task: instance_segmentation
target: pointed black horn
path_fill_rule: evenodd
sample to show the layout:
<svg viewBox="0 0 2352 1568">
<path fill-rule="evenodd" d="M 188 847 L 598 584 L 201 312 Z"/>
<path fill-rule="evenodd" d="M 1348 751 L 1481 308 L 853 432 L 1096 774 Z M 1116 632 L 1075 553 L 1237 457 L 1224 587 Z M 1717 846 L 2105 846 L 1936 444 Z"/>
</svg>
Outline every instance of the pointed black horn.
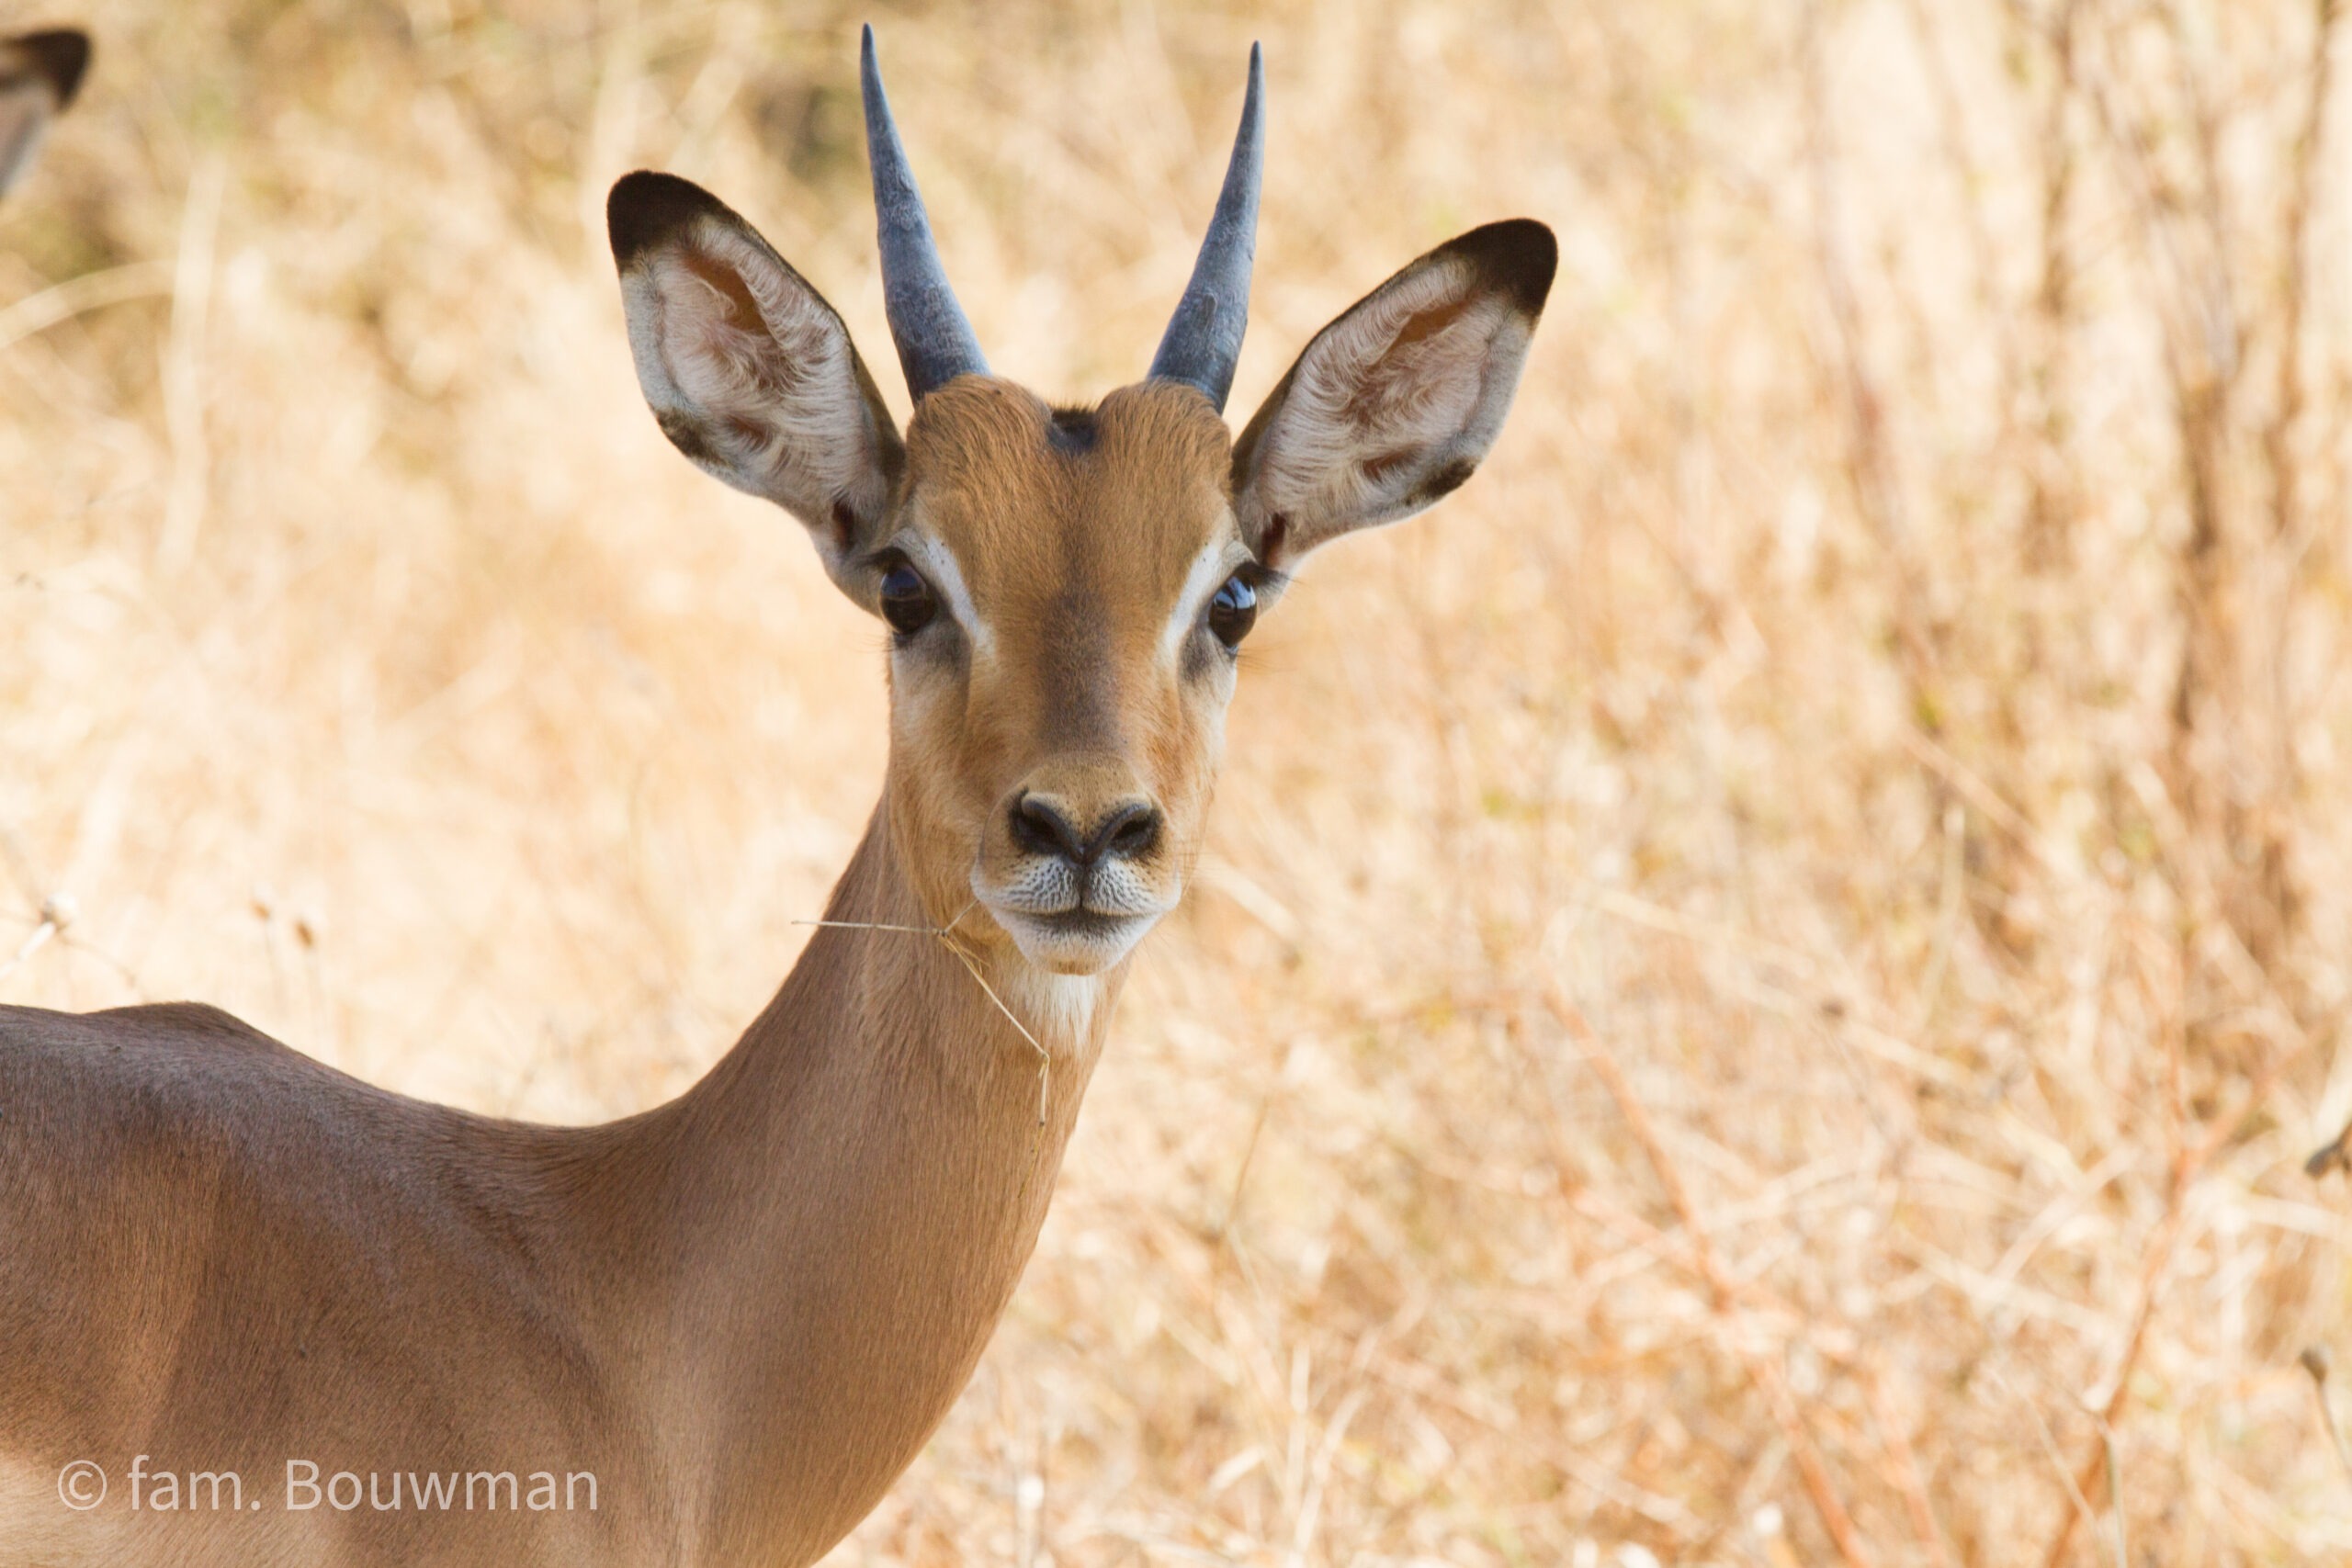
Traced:
<svg viewBox="0 0 2352 1568">
<path fill-rule="evenodd" d="M 1242 115 L 1222 190 L 1187 289 L 1178 305 L 1150 367 L 1150 378 L 1182 381 L 1201 389 L 1221 412 L 1229 392 L 1246 327 L 1263 157 L 1262 70 L 1260 48 L 1253 42 Z"/>
<path fill-rule="evenodd" d="M 959 375 L 989 373 L 980 347 L 946 280 L 924 209 L 888 106 L 876 60 L 871 25 L 864 28 L 862 46 L 863 94 L 888 320 L 910 390 L 916 400 Z"/>
</svg>

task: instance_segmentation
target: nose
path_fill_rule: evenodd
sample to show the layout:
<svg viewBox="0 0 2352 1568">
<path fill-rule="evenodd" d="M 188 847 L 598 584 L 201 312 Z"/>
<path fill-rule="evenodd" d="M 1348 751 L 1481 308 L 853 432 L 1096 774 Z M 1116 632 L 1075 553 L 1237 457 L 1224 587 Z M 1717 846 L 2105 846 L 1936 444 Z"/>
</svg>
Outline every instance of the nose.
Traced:
<svg viewBox="0 0 2352 1568">
<path fill-rule="evenodd" d="M 1148 801 L 1132 798 L 1117 802 L 1100 814 L 1090 829 L 1082 829 L 1060 800 L 1035 792 L 1023 792 L 1012 803 L 1010 825 L 1012 840 L 1029 853 L 1057 855 L 1082 868 L 1091 868 L 1107 856 L 1136 857 L 1148 852 L 1158 842 L 1162 824 L 1161 813 Z"/>
</svg>

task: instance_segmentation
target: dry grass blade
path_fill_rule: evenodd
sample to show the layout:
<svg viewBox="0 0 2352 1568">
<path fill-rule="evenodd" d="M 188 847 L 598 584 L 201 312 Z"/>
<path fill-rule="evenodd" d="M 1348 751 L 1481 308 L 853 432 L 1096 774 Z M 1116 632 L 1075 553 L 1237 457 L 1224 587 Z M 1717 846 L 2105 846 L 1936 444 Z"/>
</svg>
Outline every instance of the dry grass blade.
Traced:
<svg viewBox="0 0 2352 1568">
<path fill-rule="evenodd" d="M 806 927 L 858 930 L 882 932 L 922 935 L 935 938 L 955 956 L 995 1008 L 1017 1032 L 1038 1058 L 1038 1100 L 1036 1124 L 1041 1130 L 1046 1122 L 1050 1096 L 1050 1054 L 981 974 L 973 955 L 954 937 L 955 929 L 976 905 L 970 901 L 947 923 L 934 927 L 871 922 L 831 920 L 795 920 L 794 924 Z"/>
<path fill-rule="evenodd" d="M 1589 1066 L 1602 1082 L 1636 1138 L 1677 1215 L 1712 1292 L 1718 1317 L 1731 1312 L 1738 1293 L 1723 1270 L 1677 1167 L 1611 1050 L 1554 984 L 1545 987 L 1544 1001 L 1554 1019 L 1577 1041 Z M 1770 1359 L 1749 1348 L 1736 1335 L 1725 1337 L 1768 1405 L 1797 1461 L 1807 1496 L 1844 1562 L 1858 1568 L 1871 1562 L 1791 1393 L 1784 1375 Z"/>
<path fill-rule="evenodd" d="M 1270 156 L 1238 424 L 1318 328 L 1403 262 L 1476 221 L 1526 213 L 1558 231 L 1563 265 L 1506 432 L 1480 472 L 1427 516 L 1315 555 L 1248 644 L 1201 879 L 1140 953 L 1025 1281 L 967 1398 L 842 1559 L 891 1568 L 997 1562 L 1600 1562 L 1865 1554 L 1888 1565 L 2142 1559 L 2331 1562 L 2352 1556 L 2352 1485 L 2278 1359 L 2352 1311 L 2352 1210 L 2302 1136 L 2352 1100 L 2339 1038 L 2352 979 L 2352 120 L 2342 112 L 2344 7 L 2311 0 L 2043 0 L 1763 6 L 1351 6 L 1075 7 L 902 6 L 878 23 L 947 267 L 993 364 L 1054 399 L 1098 396 L 1147 366 L 1196 253 L 1250 39 L 1264 41 Z M 751 219 L 888 367 L 854 73 L 860 12 L 823 0 L 628 6 L 437 0 L 344 12 L 237 0 L 95 6 L 100 66 L 0 212 L 0 979 L 6 1002 L 80 1009 L 196 997 L 388 1088 L 500 1113 L 579 1122 L 630 1113 L 689 1084 L 770 997 L 865 826 L 888 742 L 878 636 L 828 582 L 796 525 L 710 482 L 666 444 L 637 389 L 601 221 L 605 191 L 631 167 L 674 169 Z M 1598 1053 L 1527 987 L 1540 975 L 1606 1030 Z"/>
</svg>

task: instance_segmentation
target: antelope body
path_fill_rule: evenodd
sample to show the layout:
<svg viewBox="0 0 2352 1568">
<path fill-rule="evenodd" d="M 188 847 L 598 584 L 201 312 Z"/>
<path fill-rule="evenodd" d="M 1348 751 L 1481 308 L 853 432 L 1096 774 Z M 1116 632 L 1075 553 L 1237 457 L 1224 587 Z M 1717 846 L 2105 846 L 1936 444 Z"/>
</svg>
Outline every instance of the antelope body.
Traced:
<svg viewBox="0 0 2352 1568">
<path fill-rule="evenodd" d="M 1236 443 L 1221 418 L 1245 313 L 1262 137 L 1256 54 L 1239 137 L 1199 265 L 1148 378 L 1086 410 L 1057 410 L 989 372 L 944 278 L 882 93 L 868 33 L 863 66 L 889 319 L 916 409 L 901 437 L 838 316 L 740 217 L 684 180 L 637 173 L 614 187 L 608 212 L 639 379 L 664 433 L 695 462 L 803 521 L 837 584 L 891 626 L 890 761 L 881 800 L 817 932 L 772 1003 L 706 1077 L 676 1101 L 608 1125 L 565 1129 L 497 1121 L 401 1098 L 332 1071 L 209 1008 L 179 1004 L 76 1015 L 0 1008 L 0 1564 L 809 1563 L 854 1526 L 914 1457 L 968 1378 L 1035 1242 L 1062 1152 L 1136 942 L 1179 899 L 1200 842 L 1241 638 L 1298 558 L 1338 534 L 1417 512 L 1464 479 L 1497 434 L 1555 264 L 1549 231 L 1524 220 L 1476 230 L 1411 264 L 1318 334 Z M 594 1506 L 433 1506 L 433 1477 L 496 1475 L 594 1486 Z M 352 1507 L 289 1487 L 288 1464 L 367 1483 Z M 81 1509 L 61 1472 L 77 1460 L 105 1468 L 109 1495 Z M 143 1507 L 123 1495 L 134 1459 L 148 1479 Z M 237 1477 L 243 1507 L 218 1506 L 223 1472 Z"/>
</svg>

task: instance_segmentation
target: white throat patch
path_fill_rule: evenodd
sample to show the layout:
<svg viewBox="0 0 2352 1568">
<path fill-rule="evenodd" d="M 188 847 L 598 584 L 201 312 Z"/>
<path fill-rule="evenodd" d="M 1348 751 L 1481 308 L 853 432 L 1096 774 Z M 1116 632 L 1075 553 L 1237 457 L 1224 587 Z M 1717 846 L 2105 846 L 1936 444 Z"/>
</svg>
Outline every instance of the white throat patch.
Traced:
<svg viewBox="0 0 2352 1568">
<path fill-rule="evenodd" d="M 1050 1050 L 1068 1051 L 1083 1042 L 1097 1022 L 1097 1014 L 1106 999 L 1107 983 L 1100 975 L 1075 976 L 1056 974 L 1018 960 L 1004 967 L 1003 994 L 1008 1005 Z"/>
</svg>

